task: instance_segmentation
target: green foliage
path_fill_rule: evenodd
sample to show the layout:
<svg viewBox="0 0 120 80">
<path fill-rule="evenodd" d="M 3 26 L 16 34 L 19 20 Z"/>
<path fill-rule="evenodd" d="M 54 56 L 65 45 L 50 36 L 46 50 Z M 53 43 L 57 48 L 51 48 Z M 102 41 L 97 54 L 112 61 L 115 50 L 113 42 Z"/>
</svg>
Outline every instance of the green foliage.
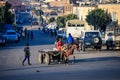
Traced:
<svg viewBox="0 0 120 80">
<path fill-rule="evenodd" d="M 7 10 L 11 9 L 12 5 L 7 1 L 5 4 L 5 10 Z"/>
<path fill-rule="evenodd" d="M 10 3 L 6 2 L 5 7 L 5 11 L 4 15 L 5 19 L 4 17 L 4 22 L 9 24 L 13 24 L 14 20 L 14 15 L 10 10 L 12 6 Z"/>
<path fill-rule="evenodd" d="M 65 16 L 66 20 L 69 20 L 78 19 L 77 15 L 73 14 L 69 14 Z"/>
<path fill-rule="evenodd" d="M 43 17 L 41 15 L 39 18 L 40 21 L 43 21 Z"/>
<path fill-rule="evenodd" d="M 65 27 L 66 22 L 69 20 L 78 19 L 77 15 L 73 14 L 69 14 L 67 15 L 61 16 L 56 19 L 57 25 L 60 27 Z"/>
<path fill-rule="evenodd" d="M 111 16 L 112 15 L 108 14 L 108 12 L 98 8 L 95 9 L 89 12 L 87 16 L 86 17 L 86 22 L 87 20 L 88 24 L 93 25 L 95 30 L 99 29 L 104 31 L 106 29 L 106 25 L 111 22 Z"/>
<path fill-rule="evenodd" d="M 12 14 L 12 12 L 10 10 L 12 6 L 10 3 L 6 2 L 5 6 L 4 7 L 0 7 L 0 25 L 4 25 L 6 23 L 13 24 L 14 20 L 14 14 Z"/>
<path fill-rule="evenodd" d="M 64 27 L 65 26 L 66 18 L 63 16 L 61 16 L 57 18 L 56 21 L 59 27 Z"/>
<path fill-rule="evenodd" d="M 3 25 L 4 23 L 4 11 L 5 13 L 4 7 L 0 7 L 0 25 Z"/>
<path fill-rule="evenodd" d="M 13 15 L 10 11 L 6 11 L 4 17 L 5 15 L 5 20 L 4 18 L 5 22 L 5 23 L 12 24 L 13 24 L 14 20 L 14 13 Z"/>
<path fill-rule="evenodd" d="M 48 23 L 54 22 L 55 20 L 54 16 L 53 18 L 52 16 L 48 21 Z"/>
</svg>

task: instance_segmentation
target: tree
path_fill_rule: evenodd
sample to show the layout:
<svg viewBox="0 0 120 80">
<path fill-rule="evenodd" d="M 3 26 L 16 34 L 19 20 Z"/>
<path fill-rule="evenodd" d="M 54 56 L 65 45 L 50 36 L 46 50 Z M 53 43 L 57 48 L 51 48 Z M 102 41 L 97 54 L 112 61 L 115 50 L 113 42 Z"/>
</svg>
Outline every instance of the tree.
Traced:
<svg viewBox="0 0 120 80">
<path fill-rule="evenodd" d="M 14 20 L 14 15 L 10 10 L 12 6 L 10 3 L 6 2 L 5 7 L 5 11 L 4 15 L 5 19 L 4 17 L 5 23 L 12 24 L 13 24 Z"/>
<path fill-rule="evenodd" d="M 80 19 L 76 16 L 78 15 L 73 14 L 69 14 L 65 16 L 67 22 L 67 20 Z"/>
<path fill-rule="evenodd" d="M 106 25 L 110 23 L 111 21 L 111 16 L 112 15 L 108 14 L 108 12 L 98 8 L 95 9 L 89 12 L 87 16 L 86 17 L 86 21 L 87 21 L 89 25 L 93 25 L 95 30 L 99 29 L 105 31 L 106 27 Z"/>
<path fill-rule="evenodd" d="M 65 26 L 66 18 L 63 16 L 61 16 L 57 18 L 56 21 L 59 27 L 64 27 Z"/>
<path fill-rule="evenodd" d="M 57 25 L 60 27 L 65 27 L 66 22 L 69 20 L 78 19 L 77 15 L 73 14 L 69 14 L 67 15 L 61 16 L 56 19 Z"/>
<path fill-rule="evenodd" d="M 53 18 L 52 16 L 48 21 L 48 23 L 54 22 L 55 20 L 54 16 Z"/>
<path fill-rule="evenodd" d="M 4 23 L 4 11 L 5 13 L 4 7 L 0 7 L 0 25 L 3 25 Z"/>
</svg>

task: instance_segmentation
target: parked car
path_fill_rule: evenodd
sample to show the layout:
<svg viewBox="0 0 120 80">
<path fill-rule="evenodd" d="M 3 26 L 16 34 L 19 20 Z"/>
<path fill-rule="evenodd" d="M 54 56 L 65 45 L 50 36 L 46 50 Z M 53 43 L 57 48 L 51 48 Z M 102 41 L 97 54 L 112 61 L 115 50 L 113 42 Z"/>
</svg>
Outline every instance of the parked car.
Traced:
<svg viewBox="0 0 120 80">
<path fill-rule="evenodd" d="M 7 30 L 4 35 L 4 39 L 5 38 L 7 42 L 12 41 L 18 42 L 20 37 L 20 34 L 13 30 Z"/>
<path fill-rule="evenodd" d="M 111 27 L 107 27 L 105 35 L 106 46 L 109 51 L 110 47 L 112 49 L 120 49 L 120 28 L 119 27 L 115 27 L 113 26 Z"/>
<path fill-rule="evenodd" d="M 6 40 L 3 35 L 4 34 L 0 33 L 0 45 L 5 46 L 6 42 Z"/>
<path fill-rule="evenodd" d="M 81 32 L 81 36 L 80 41 L 79 41 L 81 45 L 81 48 L 84 52 L 86 49 L 87 48 L 93 48 L 97 50 L 97 49 L 101 50 L 102 46 L 102 40 L 100 32 L 97 30 L 91 30 L 89 31 L 83 31 Z"/>
</svg>

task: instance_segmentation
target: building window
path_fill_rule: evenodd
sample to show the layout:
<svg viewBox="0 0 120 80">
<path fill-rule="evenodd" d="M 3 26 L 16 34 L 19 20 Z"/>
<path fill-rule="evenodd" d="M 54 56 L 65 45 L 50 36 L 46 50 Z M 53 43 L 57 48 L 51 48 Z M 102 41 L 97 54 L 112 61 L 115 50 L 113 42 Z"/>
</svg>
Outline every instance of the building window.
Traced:
<svg viewBox="0 0 120 80">
<path fill-rule="evenodd" d="M 112 14 L 112 19 L 113 21 L 117 21 L 117 14 L 118 13 L 114 12 Z"/>
</svg>

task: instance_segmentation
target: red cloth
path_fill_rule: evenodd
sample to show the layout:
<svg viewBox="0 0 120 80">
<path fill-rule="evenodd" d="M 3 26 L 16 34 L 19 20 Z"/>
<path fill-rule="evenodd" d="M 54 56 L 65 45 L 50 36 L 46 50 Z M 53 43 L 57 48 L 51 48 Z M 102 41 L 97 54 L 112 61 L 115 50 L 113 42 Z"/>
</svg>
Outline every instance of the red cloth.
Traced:
<svg viewBox="0 0 120 80">
<path fill-rule="evenodd" d="M 63 46 L 63 42 L 58 41 L 56 44 L 56 47 L 59 52 L 62 46 Z"/>
</svg>

